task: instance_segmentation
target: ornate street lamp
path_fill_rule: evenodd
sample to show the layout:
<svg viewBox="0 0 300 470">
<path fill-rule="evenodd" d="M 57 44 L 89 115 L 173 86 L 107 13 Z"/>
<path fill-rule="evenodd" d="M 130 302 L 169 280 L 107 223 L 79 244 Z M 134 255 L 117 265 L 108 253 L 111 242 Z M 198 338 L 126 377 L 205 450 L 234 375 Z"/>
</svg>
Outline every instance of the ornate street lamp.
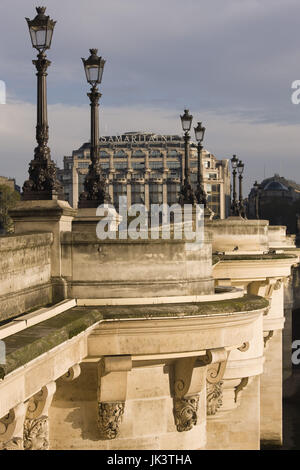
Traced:
<svg viewBox="0 0 300 470">
<path fill-rule="evenodd" d="M 86 75 L 87 81 L 91 86 L 91 91 L 86 95 L 90 98 L 91 114 L 91 136 L 90 155 L 91 163 L 84 182 L 84 192 L 80 195 L 79 204 L 79 208 L 95 208 L 104 203 L 110 203 L 110 198 L 106 191 L 106 185 L 105 178 L 101 170 L 100 160 L 99 137 L 99 100 L 102 95 L 98 90 L 97 85 L 101 83 L 105 61 L 103 58 L 97 55 L 98 49 L 90 49 L 90 57 L 87 59 L 82 58 Z"/>
<path fill-rule="evenodd" d="M 239 174 L 239 196 L 238 213 L 241 217 L 245 217 L 245 212 L 243 200 L 242 191 L 242 183 L 244 167 L 244 164 L 240 159 L 237 165 L 237 169 Z"/>
<path fill-rule="evenodd" d="M 50 49 L 53 32 L 56 22 L 45 15 L 46 7 L 36 7 L 37 15 L 33 20 L 26 18 L 33 47 L 38 50 L 37 60 L 32 62 L 36 66 L 37 72 L 37 115 L 36 138 L 38 145 L 34 151 L 34 159 L 30 162 L 29 171 L 29 179 L 24 183 L 22 196 L 24 200 L 37 200 L 64 199 L 62 187 L 56 178 L 56 167 L 50 156 L 50 149 L 47 145 L 49 136 L 48 129 L 46 81 L 47 73 L 47 69 L 51 62 L 46 59 L 45 50 Z"/>
<path fill-rule="evenodd" d="M 197 201 L 196 197 L 191 185 L 190 180 L 190 173 L 189 150 L 189 143 L 190 137 L 189 132 L 191 127 L 193 116 L 189 114 L 189 110 L 185 109 L 184 114 L 180 116 L 182 124 L 182 128 L 184 132 L 185 156 L 185 164 L 184 179 L 179 195 L 179 204 L 183 206 L 185 204 L 189 204 L 196 205 Z"/>
<path fill-rule="evenodd" d="M 238 159 L 235 154 L 231 159 L 231 163 L 233 179 L 233 188 L 232 197 L 231 210 L 231 214 L 232 216 L 236 216 L 239 215 L 238 212 L 238 207 L 236 189 L 236 180 Z"/>
<path fill-rule="evenodd" d="M 198 204 L 203 204 L 206 209 L 207 204 L 207 200 L 206 193 L 204 189 L 203 181 L 202 160 L 203 141 L 206 128 L 199 121 L 196 128 L 194 126 L 195 138 L 198 143 L 197 149 L 198 153 L 197 172 L 197 183 L 196 198 Z"/>
</svg>

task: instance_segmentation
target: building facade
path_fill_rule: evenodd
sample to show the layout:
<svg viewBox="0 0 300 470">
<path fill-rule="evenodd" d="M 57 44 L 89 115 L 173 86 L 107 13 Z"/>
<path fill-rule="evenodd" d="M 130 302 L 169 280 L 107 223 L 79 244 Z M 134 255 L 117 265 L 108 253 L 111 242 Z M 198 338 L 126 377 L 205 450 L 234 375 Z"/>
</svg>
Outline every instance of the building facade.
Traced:
<svg viewBox="0 0 300 470">
<path fill-rule="evenodd" d="M 300 212 L 300 185 L 277 174 L 262 181 L 259 185 L 253 186 L 248 197 L 248 218 L 257 218 L 269 220 L 271 225 L 283 225 L 287 226 L 288 233 L 297 233 L 297 228 L 296 224 L 297 216 Z"/>
<path fill-rule="evenodd" d="M 102 169 L 105 175 L 109 194 L 114 205 L 118 208 L 119 196 L 126 195 L 128 207 L 132 204 L 143 203 L 148 209 L 152 203 L 164 203 L 173 204 L 177 202 L 184 170 L 184 144 L 183 137 L 176 135 L 158 135 L 151 133 L 129 132 L 119 136 L 100 137 L 100 154 Z M 204 149 L 202 155 L 204 182 L 209 206 L 215 214 L 216 218 L 224 218 L 229 215 L 230 207 L 230 174 L 228 160 L 217 160 L 215 156 Z M 85 143 L 77 150 L 73 151 L 72 156 L 64 156 L 64 169 L 58 169 L 58 177 L 64 188 L 66 198 L 72 207 L 77 208 L 79 197 L 84 188 L 84 181 L 90 162 L 90 143 Z M 197 147 L 195 143 L 191 143 L 190 154 L 191 182 L 195 189 L 197 181 Z"/>
<path fill-rule="evenodd" d="M 0 185 L 2 185 L 10 187 L 10 189 L 15 190 L 19 192 L 20 192 L 20 188 L 17 184 L 16 186 L 16 182 L 14 178 L 4 177 L 6 176 L 0 176 Z"/>
</svg>

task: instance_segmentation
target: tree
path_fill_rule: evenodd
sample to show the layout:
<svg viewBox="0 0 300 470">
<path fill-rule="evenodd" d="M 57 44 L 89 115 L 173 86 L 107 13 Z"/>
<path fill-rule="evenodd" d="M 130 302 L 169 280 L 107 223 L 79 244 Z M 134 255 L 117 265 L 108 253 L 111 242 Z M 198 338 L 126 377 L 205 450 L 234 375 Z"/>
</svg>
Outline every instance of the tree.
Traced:
<svg viewBox="0 0 300 470">
<path fill-rule="evenodd" d="M 0 185 L 0 230 L 3 229 L 8 233 L 12 233 L 14 231 L 13 222 L 9 215 L 9 210 L 13 208 L 20 199 L 20 194 L 6 185 Z"/>
</svg>

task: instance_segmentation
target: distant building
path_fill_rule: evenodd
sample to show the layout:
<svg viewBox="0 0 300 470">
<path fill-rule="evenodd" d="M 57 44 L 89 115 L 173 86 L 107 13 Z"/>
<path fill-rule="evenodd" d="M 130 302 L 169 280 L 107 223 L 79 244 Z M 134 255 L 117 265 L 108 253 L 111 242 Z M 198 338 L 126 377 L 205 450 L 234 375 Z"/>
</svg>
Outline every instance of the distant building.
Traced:
<svg viewBox="0 0 300 470">
<path fill-rule="evenodd" d="M 127 195 L 128 206 L 135 203 L 144 203 L 148 209 L 151 203 L 165 203 L 172 204 L 177 202 L 184 170 L 184 144 L 183 137 L 176 135 L 159 135 L 143 132 L 130 132 L 119 136 L 109 136 L 100 138 L 100 157 L 103 171 L 106 177 L 108 189 L 112 202 L 118 207 L 118 196 Z M 208 199 L 208 204 L 218 218 L 224 218 L 229 215 L 230 207 L 230 173 L 228 160 L 219 160 L 207 150 L 203 150 L 203 169 L 205 188 Z M 90 162 L 90 143 L 85 143 L 77 150 L 73 151 L 72 156 L 64 156 L 64 168 L 57 171 L 57 175 L 64 188 L 66 198 L 73 207 L 77 209 L 79 197 L 84 188 L 84 181 Z M 190 153 L 191 183 L 196 189 L 197 175 L 197 145 L 191 142 Z"/>
<path fill-rule="evenodd" d="M 266 179 L 261 182 L 258 187 L 253 186 L 248 197 L 248 218 L 256 218 L 258 213 L 259 218 L 269 220 L 271 225 L 286 225 L 289 233 L 296 233 L 296 216 L 299 211 L 300 213 L 300 185 L 277 174 L 273 175 L 275 176 Z"/>
<path fill-rule="evenodd" d="M 4 185 L 9 187 L 13 190 L 20 192 L 20 187 L 17 185 L 16 184 L 15 179 L 3 176 L 0 176 L 0 185 Z"/>
</svg>

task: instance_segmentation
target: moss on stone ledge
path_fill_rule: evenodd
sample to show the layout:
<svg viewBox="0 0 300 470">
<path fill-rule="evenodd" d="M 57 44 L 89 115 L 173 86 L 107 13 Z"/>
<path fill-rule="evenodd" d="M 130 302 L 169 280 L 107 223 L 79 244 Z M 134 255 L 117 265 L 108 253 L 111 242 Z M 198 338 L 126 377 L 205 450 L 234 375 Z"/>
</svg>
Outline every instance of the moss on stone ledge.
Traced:
<svg viewBox="0 0 300 470">
<path fill-rule="evenodd" d="M 9 373 L 34 359 L 85 330 L 90 326 L 101 320 L 142 319 L 177 317 L 182 318 L 188 316 L 229 315 L 263 309 L 268 306 L 268 300 L 254 295 L 245 295 L 244 297 L 233 299 L 196 303 L 120 306 L 76 307 L 45 321 L 19 332 L 4 339 L 6 347 L 6 365 L 0 365 L 0 379 L 2 379 Z"/>
<path fill-rule="evenodd" d="M 119 306 L 106 306 L 96 308 L 103 314 L 103 319 L 107 320 L 133 318 L 146 318 L 148 319 L 160 317 L 173 317 L 200 316 L 232 314 L 240 312 L 245 312 L 262 309 L 268 307 L 268 301 L 264 298 L 257 296 L 248 294 L 243 297 L 239 298 L 216 301 L 210 301 L 198 303 L 170 304 L 145 305 Z"/>
<path fill-rule="evenodd" d="M 102 319 L 101 313 L 97 311 L 72 309 L 43 322 L 21 331 L 4 339 L 6 350 L 6 364 L 0 366 L 0 379 L 17 368 L 25 364 L 58 345 L 77 335 L 98 321 Z"/>
<path fill-rule="evenodd" d="M 279 254 L 274 253 L 274 254 L 270 253 L 270 254 L 253 255 L 249 254 L 241 255 L 217 255 L 221 258 L 220 259 L 225 261 L 230 260 L 234 261 L 241 260 L 267 260 L 286 259 L 290 259 L 297 258 L 297 256 L 292 254 L 287 254 L 283 253 Z"/>
</svg>

